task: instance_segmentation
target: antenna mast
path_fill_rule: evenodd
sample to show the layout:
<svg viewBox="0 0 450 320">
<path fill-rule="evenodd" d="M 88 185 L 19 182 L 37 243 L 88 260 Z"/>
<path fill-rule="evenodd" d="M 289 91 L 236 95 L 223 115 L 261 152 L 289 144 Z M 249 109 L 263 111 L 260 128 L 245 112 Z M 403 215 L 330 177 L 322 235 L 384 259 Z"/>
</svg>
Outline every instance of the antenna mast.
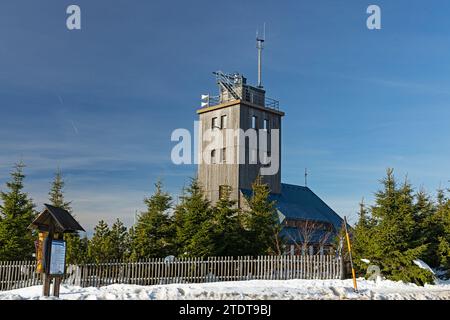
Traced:
<svg viewBox="0 0 450 320">
<path fill-rule="evenodd" d="M 257 87 L 259 88 L 263 88 L 262 83 L 262 51 L 264 47 L 265 37 L 265 24 L 264 22 L 263 33 L 263 37 L 260 38 L 257 30 L 256 39 L 257 44 L 256 47 L 258 50 L 258 83 Z"/>
<path fill-rule="evenodd" d="M 307 187 L 307 177 L 308 175 L 307 168 L 305 168 L 305 174 L 304 172 L 305 180 L 305 187 Z"/>
</svg>

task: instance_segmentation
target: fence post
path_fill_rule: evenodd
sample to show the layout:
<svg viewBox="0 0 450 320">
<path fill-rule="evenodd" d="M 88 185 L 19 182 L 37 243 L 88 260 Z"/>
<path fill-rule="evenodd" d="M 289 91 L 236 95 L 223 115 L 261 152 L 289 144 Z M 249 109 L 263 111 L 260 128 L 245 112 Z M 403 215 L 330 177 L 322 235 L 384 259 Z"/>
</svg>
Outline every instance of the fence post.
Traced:
<svg viewBox="0 0 450 320">
<path fill-rule="evenodd" d="M 340 261 L 339 267 L 340 269 L 340 279 L 343 280 L 344 280 L 346 276 L 345 273 L 345 262 L 343 258 L 343 255 L 342 255 L 339 257 Z"/>
<path fill-rule="evenodd" d="M 127 262 L 116 259 L 105 263 L 82 264 L 68 266 L 74 270 L 65 280 L 67 284 L 83 287 L 108 285 L 114 283 L 124 283 L 144 285 L 150 285 L 175 282 L 179 283 L 184 282 L 193 283 L 217 281 L 240 281 L 252 279 L 269 280 L 285 280 L 297 278 L 302 279 L 345 279 L 345 262 L 342 256 L 338 257 L 330 255 L 319 255 L 269 256 L 240 256 L 208 257 L 204 259 L 199 257 L 189 258 L 185 256 L 167 264 L 162 258 L 151 258 L 135 262 Z M 9 290 L 42 283 L 35 271 L 36 262 L 24 261 L 0 261 L 0 290 Z"/>
</svg>

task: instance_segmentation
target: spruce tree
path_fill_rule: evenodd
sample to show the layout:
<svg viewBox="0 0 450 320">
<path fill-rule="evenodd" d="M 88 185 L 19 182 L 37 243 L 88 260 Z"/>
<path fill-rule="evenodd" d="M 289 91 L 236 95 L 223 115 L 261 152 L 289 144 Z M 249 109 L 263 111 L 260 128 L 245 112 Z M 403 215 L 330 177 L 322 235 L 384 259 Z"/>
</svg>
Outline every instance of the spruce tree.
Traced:
<svg viewBox="0 0 450 320">
<path fill-rule="evenodd" d="M 87 247 L 85 242 L 81 239 L 78 231 L 73 233 L 68 233 L 64 234 L 64 239 L 66 242 L 66 260 L 68 264 L 77 264 L 81 263 L 86 260 L 87 251 Z M 65 182 L 63 178 L 62 172 L 59 168 L 55 174 L 54 180 L 53 180 L 49 194 L 49 200 L 52 205 L 66 210 L 72 214 L 72 210 L 71 203 L 65 200 L 64 190 L 65 186 Z"/>
<path fill-rule="evenodd" d="M 65 233 L 64 238 L 66 242 L 66 260 L 67 264 L 72 264 L 77 265 L 89 262 L 89 254 L 88 250 L 89 246 L 89 241 L 86 235 L 82 239 L 77 232 L 73 234 L 71 233 L 66 235 Z"/>
<path fill-rule="evenodd" d="M 276 208 L 276 201 L 269 201 L 270 190 L 269 186 L 263 182 L 261 176 L 258 176 L 252 185 L 252 195 L 247 199 L 248 207 L 244 214 L 244 223 L 246 231 L 248 251 L 247 254 L 252 255 L 281 254 L 282 249 L 284 242 L 280 237 L 281 225 L 278 220 Z"/>
<path fill-rule="evenodd" d="M 214 254 L 214 242 L 212 236 L 213 225 L 212 222 L 212 210 L 211 203 L 205 197 L 202 187 L 197 178 L 193 178 L 190 184 L 183 192 L 183 194 L 180 198 L 180 202 L 176 207 L 174 217 L 176 228 L 176 242 L 178 250 L 178 255 L 182 256 L 201 257 L 210 256 Z"/>
<path fill-rule="evenodd" d="M 450 277 L 450 199 L 443 198 L 441 203 L 437 206 L 437 211 L 434 216 L 433 223 L 430 232 L 432 232 L 437 239 L 437 244 L 435 254 L 437 258 L 437 265 L 447 271 L 447 277 Z"/>
<path fill-rule="evenodd" d="M 100 220 L 94 229 L 94 233 L 92 239 L 89 241 L 88 248 L 89 261 L 93 262 L 98 263 L 106 262 L 112 259 L 112 253 L 111 232 L 107 224 L 104 220 Z"/>
<path fill-rule="evenodd" d="M 426 253 L 427 245 L 418 243 L 416 237 L 418 227 L 415 222 L 417 210 L 415 206 L 413 190 L 410 184 L 407 180 L 399 187 L 395 180 L 392 169 L 388 169 L 386 177 L 382 182 L 383 188 L 376 193 L 375 205 L 371 209 L 371 213 L 373 220 L 373 225 L 371 225 L 367 233 L 361 232 L 359 237 L 364 236 L 365 240 L 369 239 L 366 249 L 357 252 L 360 256 L 355 258 L 365 258 L 370 260 L 374 264 L 378 265 L 384 275 L 393 280 L 400 280 L 412 282 L 419 284 L 430 283 L 432 279 L 431 275 L 428 271 L 421 269 L 412 262 L 416 259 L 423 259 Z"/>
<path fill-rule="evenodd" d="M 446 205 L 446 204 L 448 200 L 446 196 L 445 191 L 441 188 L 439 188 L 437 192 L 437 207 L 439 208 Z"/>
<path fill-rule="evenodd" d="M 110 236 L 111 246 L 111 258 L 118 260 L 126 260 L 129 256 L 129 239 L 127 229 L 123 223 L 118 219 L 117 219 L 111 228 Z"/>
<path fill-rule="evenodd" d="M 422 228 L 424 222 L 432 216 L 436 211 L 436 207 L 431 198 L 424 189 L 420 189 L 417 193 L 415 197 L 414 212 L 414 220 L 416 224 Z M 424 235 L 420 234 L 417 236 L 420 237 Z"/>
<path fill-rule="evenodd" d="M 162 190 L 162 183 L 158 181 L 155 185 L 156 189 L 154 194 L 149 198 L 143 200 L 147 206 L 147 210 L 141 213 L 134 228 L 134 236 L 132 240 L 132 260 L 138 260 L 144 258 L 164 257 L 175 253 L 174 240 L 175 231 L 169 212 L 172 206 L 172 197 L 167 193 Z"/>
<path fill-rule="evenodd" d="M 244 254 L 247 249 L 244 234 L 244 230 L 242 226 L 241 213 L 240 209 L 236 205 L 236 201 L 231 200 L 231 187 L 225 186 L 222 194 L 213 209 L 213 214 L 212 229 L 214 245 L 214 255 L 219 256 L 238 256 Z"/>
<path fill-rule="evenodd" d="M 360 259 L 366 259 L 374 255 L 374 250 L 372 241 L 373 233 L 373 229 L 374 223 L 370 216 L 367 208 L 365 204 L 363 199 L 360 204 L 360 209 L 358 213 L 358 220 L 356 224 L 353 229 L 352 236 L 352 248 L 354 260 L 354 264 L 357 270 L 361 273 L 365 273 L 368 265 Z M 345 241 L 345 234 L 341 237 L 340 241 Z"/>
<path fill-rule="evenodd" d="M 427 245 L 427 250 L 422 259 L 429 265 L 436 268 L 439 264 L 439 260 L 436 253 L 438 245 L 438 238 L 442 228 L 436 220 L 436 213 L 437 207 L 433 202 L 430 196 L 422 189 L 416 194 L 416 199 L 414 207 L 414 218 L 416 226 L 416 231 L 414 235 L 414 240 L 417 245 Z"/>
<path fill-rule="evenodd" d="M 35 217 L 34 204 L 27 194 L 23 191 L 24 187 L 24 183 L 25 176 L 23 172 L 24 164 L 19 163 L 15 165 L 14 170 L 11 174 L 11 180 L 6 183 L 7 191 L 1 192 L 0 195 L 2 202 L 0 206 L 0 260 L 23 260 L 32 259 L 32 255 L 35 251 L 34 246 L 34 236 L 28 227 Z"/>
<path fill-rule="evenodd" d="M 66 203 L 64 194 L 65 182 L 63 178 L 62 172 L 59 168 L 55 174 L 54 180 L 53 180 L 50 192 L 49 193 L 49 200 L 53 206 L 61 208 L 66 210 L 71 213 L 72 213 L 71 202 L 67 202 Z"/>
</svg>

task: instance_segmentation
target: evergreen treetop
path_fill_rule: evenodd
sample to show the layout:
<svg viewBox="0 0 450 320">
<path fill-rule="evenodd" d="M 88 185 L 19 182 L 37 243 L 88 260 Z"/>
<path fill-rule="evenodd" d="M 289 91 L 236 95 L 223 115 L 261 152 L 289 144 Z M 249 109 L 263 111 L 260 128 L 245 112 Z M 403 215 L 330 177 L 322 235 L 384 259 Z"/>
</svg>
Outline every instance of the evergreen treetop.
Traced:
<svg viewBox="0 0 450 320">
<path fill-rule="evenodd" d="M 21 162 L 15 165 L 14 169 L 11 173 L 11 178 L 6 184 L 7 190 L 0 192 L 1 205 L 0 206 L 0 260 L 20 260 L 31 259 L 34 249 L 33 241 L 34 237 L 28 227 L 36 216 L 34 209 L 34 205 L 32 201 L 24 190 L 24 183 L 25 175 L 23 171 L 25 165 Z"/>
<path fill-rule="evenodd" d="M 432 281 L 431 274 L 415 265 L 413 261 L 417 259 L 424 259 L 429 245 L 417 238 L 420 233 L 421 225 L 417 223 L 417 219 L 423 215 L 423 210 L 428 207 L 425 194 L 420 194 L 418 203 L 411 185 L 407 179 L 399 186 L 396 181 L 392 169 L 388 169 L 385 177 L 382 181 L 382 188 L 375 195 L 375 205 L 371 207 L 370 216 L 363 206 L 360 211 L 359 220 L 355 227 L 353 248 L 355 255 L 355 263 L 362 271 L 367 267 L 360 263 L 360 259 L 369 259 L 371 263 L 379 266 L 383 274 L 393 280 L 400 280 L 422 284 Z"/>
<path fill-rule="evenodd" d="M 284 239 L 280 238 L 281 225 L 278 220 L 275 201 L 269 201 L 270 189 L 268 184 L 262 182 L 262 177 L 258 176 L 252 184 L 252 194 L 247 200 L 248 208 L 245 213 L 244 224 L 247 231 L 249 239 L 248 240 L 251 254 L 255 255 L 276 254 L 281 254 Z"/>
<path fill-rule="evenodd" d="M 245 254 L 247 244 L 245 240 L 244 229 L 242 228 L 241 213 L 240 209 L 236 205 L 236 201 L 231 199 L 231 187 L 228 186 L 224 187 L 223 192 L 213 209 L 213 237 L 215 245 L 215 250 L 214 255 L 219 256 L 237 256 Z"/>
<path fill-rule="evenodd" d="M 180 198 L 180 203 L 175 207 L 174 221 L 176 228 L 176 243 L 178 250 L 178 254 L 182 256 L 200 256 L 198 257 L 213 255 L 214 249 L 212 234 L 212 209 L 210 201 L 206 199 L 203 189 L 198 180 L 199 179 L 193 178 L 188 187 L 183 190 L 183 194 Z"/>
<path fill-rule="evenodd" d="M 174 228 L 170 214 L 170 210 L 172 207 L 172 197 L 167 193 L 162 190 L 162 184 L 160 181 L 155 184 L 155 193 L 150 197 L 143 200 L 147 206 L 147 210 L 141 213 L 135 226 L 134 225 L 132 244 L 132 258 L 136 260 L 143 258 L 160 257 L 164 257 L 168 255 L 174 254 Z"/>
<path fill-rule="evenodd" d="M 64 192 L 65 182 L 63 178 L 62 171 L 58 169 L 55 174 L 54 180 L 53 180 L 50 192 L 49 193 L 49 199 L 52 205 L 67 210 L 68 212 L 72 212 L 71 203 L 72 202 L 67 202 L 65 201 Z"/>
</svg>

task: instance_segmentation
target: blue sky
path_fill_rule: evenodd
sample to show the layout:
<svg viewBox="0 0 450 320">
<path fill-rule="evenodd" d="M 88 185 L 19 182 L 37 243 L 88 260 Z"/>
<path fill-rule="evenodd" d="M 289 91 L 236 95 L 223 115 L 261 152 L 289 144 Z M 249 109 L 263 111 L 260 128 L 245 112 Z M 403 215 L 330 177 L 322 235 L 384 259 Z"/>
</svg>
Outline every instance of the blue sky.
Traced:
<svg viewBox="0 0 450 320">
<path fill-rule="evenodd" d="M 433 192 L 439 187 L 450 186 L 450 21 L 446 13 L 450 10 L 449 1 L 364 1 L 360 0 L 248 1 L 127 1 L 43 0 L 39 1 L 5 0 L 0 4 L 0 185 L 3 190 L 13 163 L 22 159 L 27 165 L 26 187 L 40 209 L 45 201 L 54 171 L 60 166 L 67 181 L 66 196 L 73 201 L 76 217 L 89 231 L 100 218 L 110 222 L 120 217 L 128 226 L 133 223 L 134 211 L 143 209 L 142 199 L 153 191 L 153 183 L 160 177 L 174 197 L 195 173 L 195 166 L 174 166 L 170 160 L 170 133 L 177 128 L 192 128 L 201 93 L 216 92 L 212 70 L 239 71 L 252 83 L 256 82 L 255 29 L 267 22 L 263 80 L 268 96 L 278 99 L 286 115 L 283 121 L 282 180 L 287 183 L 304 184 L 303 170 L 307 166 L 309 173 L 308 185 L 341 215 L 354 217 L 362 196 L 370 203 L 386 168 L 393 167 L 399 179 L 407 175 L 414 185 Z M 82 31 L 67 31 L 65 24 L 68 4 L 78 4 L 82 11 Z M 382 8 L 382 31 L 369 31 L 366 27 L 366 7 L 375 3 Z"/>
</svg>

